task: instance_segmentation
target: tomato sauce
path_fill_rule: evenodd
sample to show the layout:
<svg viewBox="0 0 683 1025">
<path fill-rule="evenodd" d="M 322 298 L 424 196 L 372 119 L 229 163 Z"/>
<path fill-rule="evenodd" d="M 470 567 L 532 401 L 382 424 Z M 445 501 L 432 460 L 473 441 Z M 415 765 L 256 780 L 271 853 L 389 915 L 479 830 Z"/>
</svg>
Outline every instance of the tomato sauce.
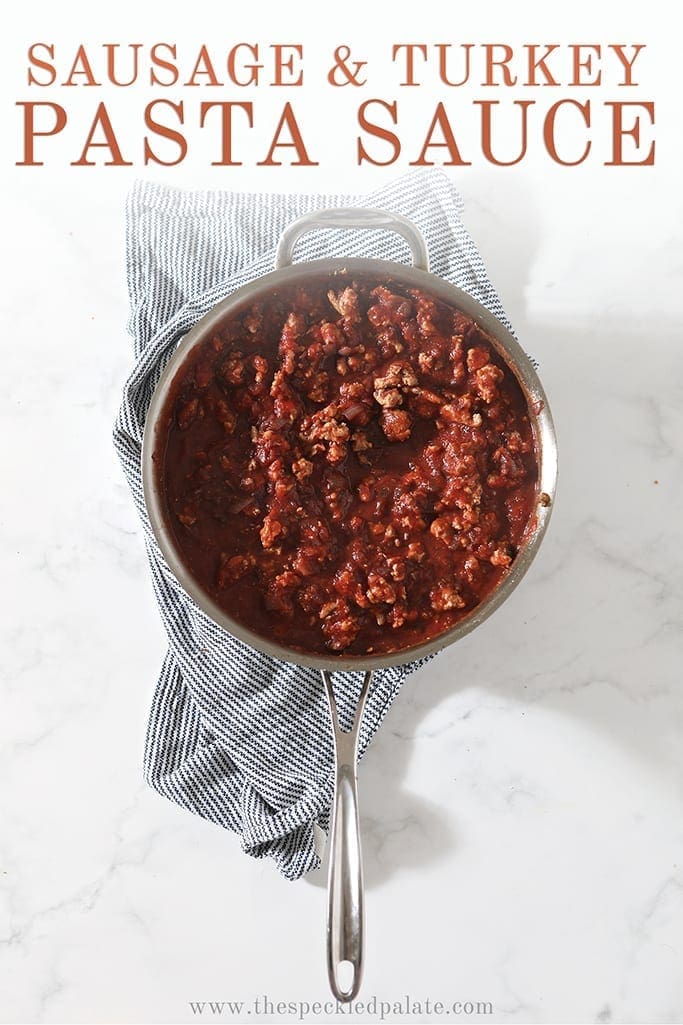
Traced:
<svg viewBox="0 0 683 1025">
<path fill-rule="evenodd" d="M 215 602 L 240 623 L 292 649 L 313 653 L 356 655 L 395 652 L 437 636 L 471 613 L 510 569 L 531 519 L 536 499 L 537 463 L 529 411 L 517 380 L 475 322 L 453 306 L 397 281 L 341 274 L 274 290 L 267 299 L 230 313 L 212 336 L 195 347 L 176 374 L 163 412 L 156 461 L 170 527 L 187 568 Z"/>
</svg>

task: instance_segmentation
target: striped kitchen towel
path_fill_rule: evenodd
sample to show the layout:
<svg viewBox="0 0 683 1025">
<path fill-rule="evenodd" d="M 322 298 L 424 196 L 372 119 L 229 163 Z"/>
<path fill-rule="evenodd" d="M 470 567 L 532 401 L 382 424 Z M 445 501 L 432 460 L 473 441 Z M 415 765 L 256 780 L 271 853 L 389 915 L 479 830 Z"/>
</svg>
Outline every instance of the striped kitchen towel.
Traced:
<svg viewBox="0 0 683 1025">
<path fill-rule="evenodd" d="M 333 784 L 333 748 L 325 696 L 318 671 L 279 662 L 255 651 L 217 627 L 180 587 L 165 562 L 153 536 L 144 505 L 140 466 L 143 429 L 153 390 L 178 341 L 211 307 L 243 284 L 272 270 L 276 243 L 283 229 L 298 216 L 318 208 L 355 205 L 395 210 L 414 221 L 426 237 L 432 272 L 465 289 L 507 324 L 502 306 L 488 279 L 480 254 L 460 220 L 462 201 L 445 173 L 419 170 L 365 196 L 252 194 L 217 191 L 190 192 L 148 183 L 137 183 L 127 202 L 127 271 L 131 311 L 129 329 L 134 341 L 134 366 L 125 386 L 113 439 L 143 525 L 154 590 L 168 638 L 168 648 L 154 693 L 144 756 L 145 777 L 153 788 L 184 807 L 240 834 L 243 850 L 255 857 L 271 856 L 284 876 L 293 880 L 319 864 L 313 824 L 327 826 Z M 404 241 L 391 233 L 326 231 L 304 236 L 297 247 L 298 260 L 331 256 L 371 256 L 405 263 L 408 256 Z M 377 672 L 366 708 L 360 746 L 362 754 L 414 664 Z M 338 673 L 334 678 L 342 725 L 350 725 L 362 674 Z"/>
</svg>

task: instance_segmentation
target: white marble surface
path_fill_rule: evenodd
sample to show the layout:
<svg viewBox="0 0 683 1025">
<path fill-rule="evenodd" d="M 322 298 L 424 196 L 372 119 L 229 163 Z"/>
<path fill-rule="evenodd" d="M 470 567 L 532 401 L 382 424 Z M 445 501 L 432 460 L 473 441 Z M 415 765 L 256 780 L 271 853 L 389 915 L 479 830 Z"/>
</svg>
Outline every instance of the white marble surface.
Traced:
<svg viewBox="0 0 683 1025">
<path fill-rule="evenodd" d="M 539 361 L 560 434 L 561 478 L 557 509 L 540 556 L 521 588 L 485 626 L 410 678 L 360 769 L 368 896 L 367 966 L 363 998 L 493 1002 L 495 1022 L 683 1021 L 683 690 L 681 686 L 681 540 L 683 413 L 681 200 L 675 184 L 682 149 L 672 120 L 674 85 L 662 34 L 648 73 L 661 114 L 659 163 L 651 170 L 552 169 L 538 157 L 515 170 L 466 169 L 455 177 L 467 203 L 466 217 L 520 337 Z M 121 204 L 134 171 L 5 168 L 2 321 L 0 551 L 4 598 L 0 627 L 2 699 L 0 882 L 0 1021 L 105 1022 L 260 1021 L 252 1000 L 325 1000 L 323 879 L 284 883 L 270 864 L 245 858 L 235 838 L 167 803 L 141 783 L 141 758 L 148 703 L 164 647 L 136 518 L 110 444 L 109 430 L 129 363 Z M 390 171 L 215 171 L 179 168 L 156 176 L 180 185 L 316 189 L 377 184 Z M 151 15 L 118 8 L 103 15 L 102 38 L 153 38 Z M 626 7 L 602 37 L 648 37 L 646 24 Z M 78 27 L 42 6 L 42 38 L 79 39 Z M 581 38 L 589 4 L 570 22 L 542 22 L 548 37 Z M 193 1015 L 189 1001 L 245 1001 L 242 1014 Z M 9 64 L 37 31 L 26 10 Z M 532 34 L 531 10 L 519 29 L 508 12 L 497 35 Z M 170 11 L 160 23 L 169 37 L 187 24 L 187 12 Z M 436 38 L 437 8 L 426 6 Z M 236 30 L 247 37 L 248 11 Z M 465 28 L 478 32 L 472 11 Z"/>
</svg>

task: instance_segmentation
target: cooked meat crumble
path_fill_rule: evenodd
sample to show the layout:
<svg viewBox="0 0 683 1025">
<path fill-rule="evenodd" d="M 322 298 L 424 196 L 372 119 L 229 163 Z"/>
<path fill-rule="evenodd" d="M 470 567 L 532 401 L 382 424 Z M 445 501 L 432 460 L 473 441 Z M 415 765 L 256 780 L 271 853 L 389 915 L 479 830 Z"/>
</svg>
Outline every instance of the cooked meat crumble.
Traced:
<svg viewBox="0 0 683 1025">
<path fill-rule="evenodd" d="M 199 343 L 177 372 L 162 418 L 165 432 L 156 454 L 169 520 L 184 562 L 204 588 L 233 618 L 295 650 L 353 655 L 397 651 L 440 634 L 471 612 L 509 570 L 531 517 L 535 498 L 537 465 L 528 410 L 519 385 L 484 332 L 467 315 L 414 287 L 341 276 L 332 290 L 328 278 L 283 288 L 227 317 L 211 339 Z"/>
</svg>

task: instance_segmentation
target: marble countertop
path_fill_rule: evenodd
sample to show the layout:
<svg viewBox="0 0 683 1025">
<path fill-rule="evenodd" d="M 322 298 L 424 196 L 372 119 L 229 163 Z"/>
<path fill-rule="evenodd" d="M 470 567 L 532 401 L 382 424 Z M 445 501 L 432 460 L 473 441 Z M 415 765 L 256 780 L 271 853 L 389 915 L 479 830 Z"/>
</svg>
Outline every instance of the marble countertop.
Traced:
<svg viewBox="0 0 683 1025">
<path fill-rule="evenodd" d="M 465 169 L 454 177 L 467 203 L 464 215 L 523 345 L 538 358 L 557 424 L 561 464 L 558 498 L 549 534 L 523 586 L 484 626 L 410 677 L 359 769 L 367 888 L 367 955 L 363 999 L 492 1003 L 494 1013 L 475 1020 L 544 1022 L 683 1021 L 683 723 L 680 511 L 683 507 L 682 204 L 675 182 L 681 143 L 671 140 L 652 170 L 550 169 L 538 162 L 520 169 Z M 3 276 L 12 284 L 2 301 L 0 553 L 5 599 L 0 627 L 2 698 L 0 877 L 0 1020 L 22 1022 L 296 1021 L 299 1015 L 262 1015 L 263 1002 L 326 1000 L 323 872 L 287 884 L 270 863 L 243 856 L 235 837 L 175 807 L 143 785 L 140 767 L 148 707 L 164 646 L 136 516 L 112 449 L 109 433 L 130 359 L 124 274 L 123 201 L 134 171 L 49 172 L 10 168 L 4 199 Z M 170 170 L 156 177 L 180 185 L 322 190 L 340 185 L 332 173 L 251 172 L 246 168 L 227 178 Z M 385 1020 L 452 1021 L 456 1012 L 410 1018 L 394 1007 Z M 369 188 L 390 174 L 379 170 L 354 177 L 353 187 Z M 208 1001 L 243 1001 L 243 1010 L 211 1010 Z"/>
</svg>

